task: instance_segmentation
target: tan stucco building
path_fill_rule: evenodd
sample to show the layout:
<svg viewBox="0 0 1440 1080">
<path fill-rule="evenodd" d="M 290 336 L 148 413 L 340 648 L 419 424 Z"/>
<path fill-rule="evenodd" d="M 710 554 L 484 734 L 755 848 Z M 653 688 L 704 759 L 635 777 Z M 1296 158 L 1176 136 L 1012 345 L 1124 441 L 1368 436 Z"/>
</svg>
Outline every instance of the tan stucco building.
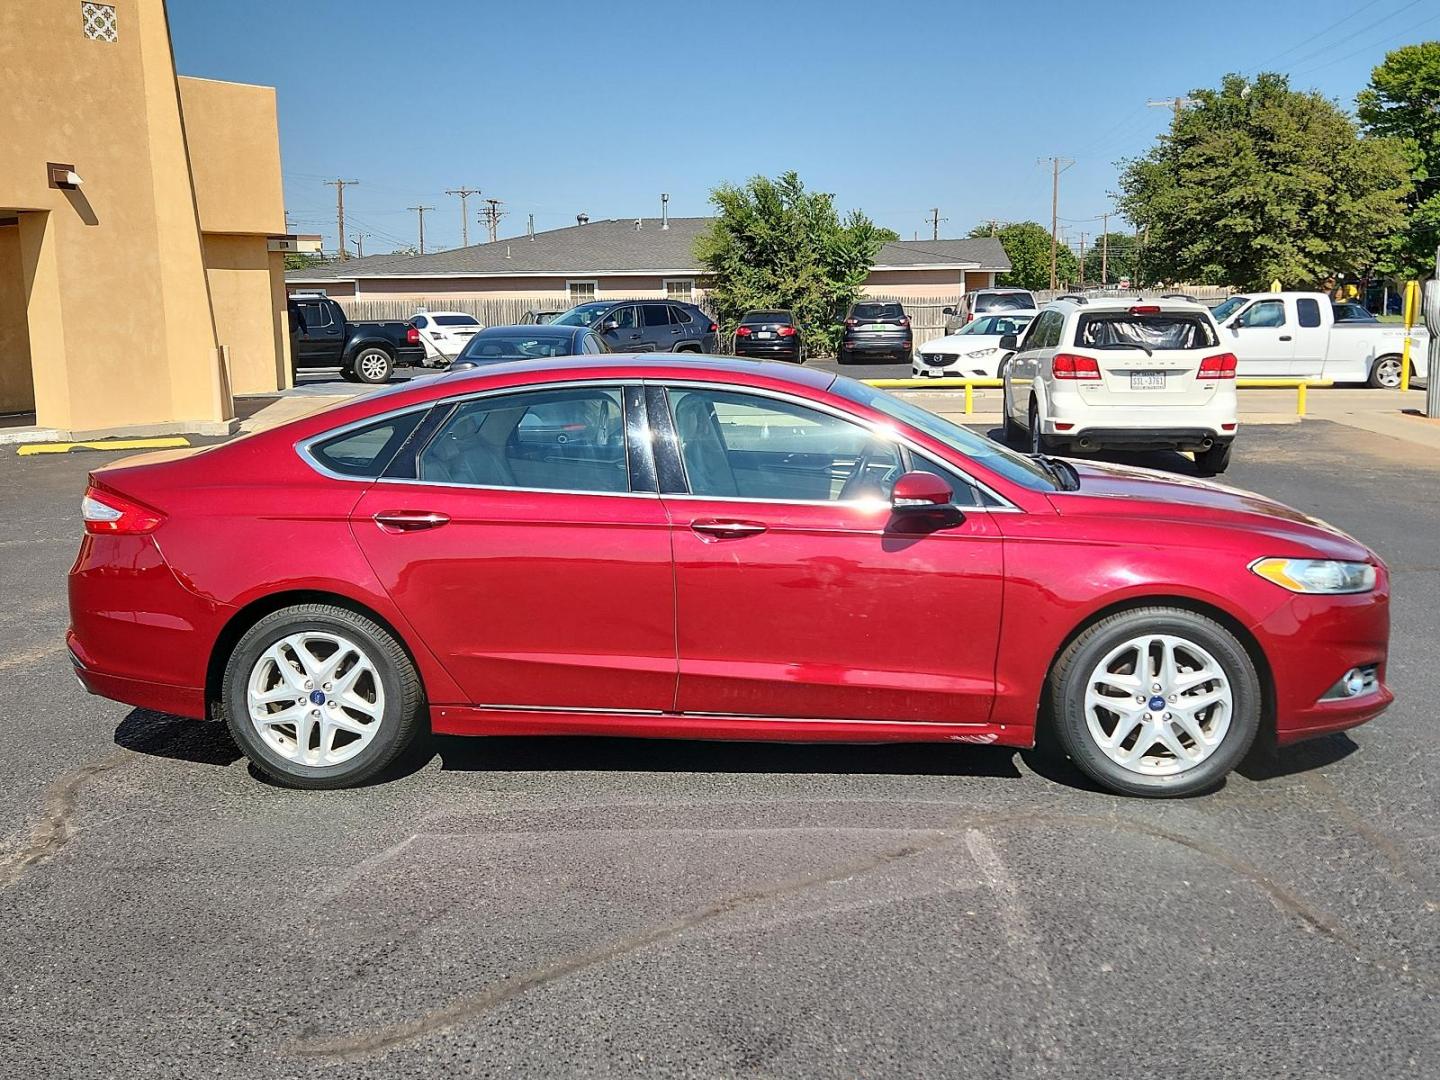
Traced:
<svg viewBox="0 0 1440 1080">
<path fill-rule="evenodd" d="M 233 393 L 272 391 L 287 384 L 290 371 L 283 272 L 284 216 L 274 88 L 176 77 L 164 0 L 18 0 L 0 4 L 0 414 L 34 412 L 36 425 L 65 432 L 215 430 L 229 427 Z"/>
</svg>

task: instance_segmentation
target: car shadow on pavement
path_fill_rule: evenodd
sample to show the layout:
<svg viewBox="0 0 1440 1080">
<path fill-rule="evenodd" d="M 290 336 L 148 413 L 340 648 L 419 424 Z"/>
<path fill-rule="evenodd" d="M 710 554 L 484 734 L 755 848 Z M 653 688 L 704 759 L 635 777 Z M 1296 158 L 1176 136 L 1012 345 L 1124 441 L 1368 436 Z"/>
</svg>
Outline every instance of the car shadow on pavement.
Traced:
<svg viewBox="0 0 1440 1080">
<path fill-rule="evenodd" d="M 1242 762 L 1237 771 L 1252 781 L 1265 781 L 1317 770 L 1341 761 L 1360 748 L 1346 733 L 1341 732 L 1309 740 L 1283 748 L 1259 747 Z"/>
<path fill-rule="evenodd" d="M 228 766 L 241 759 L 242 754 L 223 723 L 189 719 L 136 708 L 127 715 L 113 734 L 116 745 L 138 753 L 209 765 Z"/>
</svg>

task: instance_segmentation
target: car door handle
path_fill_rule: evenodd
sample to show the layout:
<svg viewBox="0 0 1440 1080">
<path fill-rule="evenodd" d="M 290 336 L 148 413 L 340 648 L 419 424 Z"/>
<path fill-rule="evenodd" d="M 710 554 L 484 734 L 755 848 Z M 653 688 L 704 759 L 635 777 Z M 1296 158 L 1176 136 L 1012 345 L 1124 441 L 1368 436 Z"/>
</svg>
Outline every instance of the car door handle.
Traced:
<svg viewBox="0 0 1440 1080">
<path fill-rule="evenodd" d="M 766 532 L 766 526 L 760 522 L 723 519 L 700 519 L 690 522 L 690 528 L 704 539 L 725 539 L 742 538 Z"/>
<path fill-rule="evenodd" d="M 436 528 L 447 524 L 450 520 L 449 516 L 441 512 L 410 510 L 395 510 L 376 513 L 373 518 L 381 527 L 393 532 L 413 532 Z"/>
<path fill-rule="evenodd" d="M 680 335 L 682 332 L 682 328 L 676 327 L 671 329 L 672 335 Z"/>
<path fill-rule="evenodd" d="M 1280 341 L 1291 341 L 1293 336 L 1289 335 L 1280 335 L 1278 339 Z"/>
</svg>

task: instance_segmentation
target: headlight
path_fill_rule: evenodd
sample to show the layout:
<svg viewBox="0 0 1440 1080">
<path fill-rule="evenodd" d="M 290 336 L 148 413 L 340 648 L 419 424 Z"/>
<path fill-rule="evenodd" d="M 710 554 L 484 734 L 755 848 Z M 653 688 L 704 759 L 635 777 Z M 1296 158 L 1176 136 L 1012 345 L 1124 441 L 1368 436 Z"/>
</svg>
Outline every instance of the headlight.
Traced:
<svg viewBox="0 0 1440 1080">
<path fill-rule="evenodd" d="M 993 354 L 999 351 L 996 347 L 978 349 L 968 353 L 967 356 L 971 358 L 977 358 Z"/>
<path fill-rule="evenodd" d="M 1312 594 L 1340 594 L 1361 593 L 1373 590 L 1376 583 L 1376 569 L 1372 564 L 1331 560 L 1272 558 L 1265 558 L 1256 561 L 1250 568 L 1254 573 L 1292 592 Z"/>
</svg>

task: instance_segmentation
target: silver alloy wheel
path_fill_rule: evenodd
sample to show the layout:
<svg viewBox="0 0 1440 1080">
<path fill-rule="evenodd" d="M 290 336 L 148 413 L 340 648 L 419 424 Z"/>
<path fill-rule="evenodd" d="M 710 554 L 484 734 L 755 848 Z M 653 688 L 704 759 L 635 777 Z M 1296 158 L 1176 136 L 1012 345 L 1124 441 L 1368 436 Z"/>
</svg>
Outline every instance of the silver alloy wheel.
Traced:
<svg viewBox="0 0 1440 1080">
<path fill-rule="evenodd" d="M 304 766 L 320 768 L 341 764 L 365 750 L 379 730 L 385 710 L 384 689 L 377 669 L 360 645 L 340 635 L 323 631 L 305 631 L 287 636 L 271 645 L 254 664 L 247 684 L 247 706 L 251 723 L 266 746 L 284 759 Z"/>
<path fill-rule="evenodd" d="M 382 352 L 371 350 L 362 354 L 358 362 L 361 374 L 368 381 L 377 381 L 384 377 L 389 365 L 388 357 Z"/>
<path fill-rule="evenodd" d="M 1212 654 L 1194 642 L 1174 635 L 1152 634 L 1130 639 L 1110 651 L 1095 667 L 1086 683 L 1085 716 L 1089 733 L 1099 750 L 1124 769 L 1147 776 L 1168 776 L 1185 772 L 1207 760 L 1222 743 L 1230 727 L 1234 709 L 1233 691 L 1224 670 Z"/>
<path fill-rule="evenodd" d="M 1398 388 L 1401 384 L 1402 379 L 1401 358 L 1393 356 L 1386 356 L 1375 362 L 1374 369 L 1374 379 L 1384 388 Z"/>
</svg>

